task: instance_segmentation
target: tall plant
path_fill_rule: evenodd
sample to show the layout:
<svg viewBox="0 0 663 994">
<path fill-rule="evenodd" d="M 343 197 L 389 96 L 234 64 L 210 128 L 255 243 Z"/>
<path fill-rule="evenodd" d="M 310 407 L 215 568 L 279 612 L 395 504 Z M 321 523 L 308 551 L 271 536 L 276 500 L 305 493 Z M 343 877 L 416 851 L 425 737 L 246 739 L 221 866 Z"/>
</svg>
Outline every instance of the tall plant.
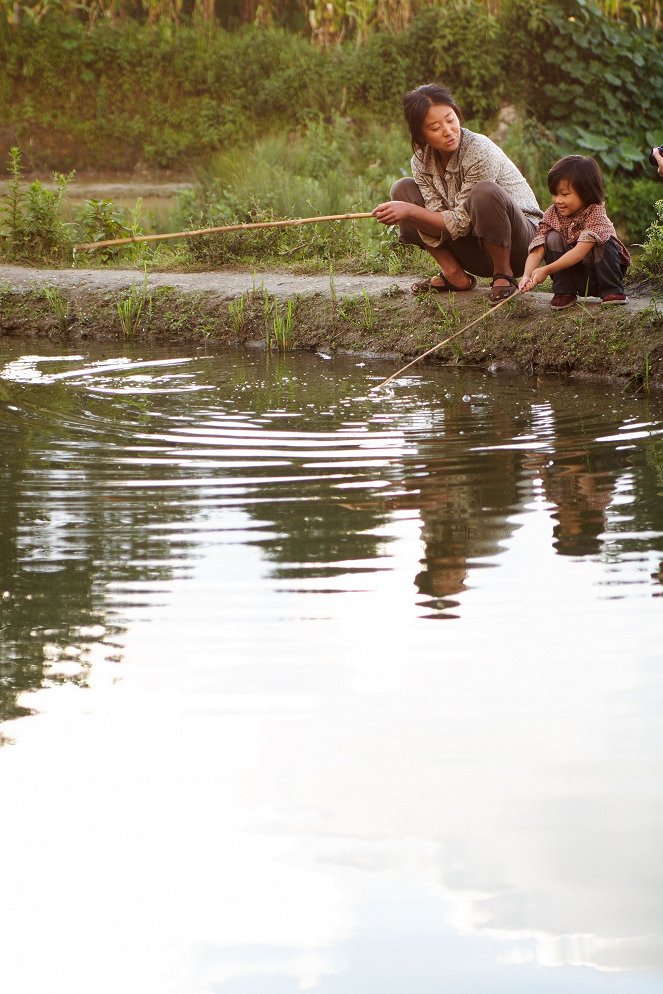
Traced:
<svg viewBox="0 0 663 994">
<path fill-rule="evenodd" d="M 528 0 L 504 0 L 500 25 L 505 53 L 510 53 L 510 83 L 514 92 L 522 93 L 530 111 L 549 129 L 560 144 L 560 152 L 573 151 L 595 156 L 607 170 L 637 171 L 645 163 L 647 147 L 651 147 L 660 131 L 663 102 L 663 75 L 660 71 L 660 51 L 651 31 L 634 32 L 623 23 L 613 21 L 591 0 L 565 0 L 533 4 Z"/>
<path fill-rule="evenodd" d="M 72 248 L 72 225 L 62 221 L 62 206 L 65 194 L 74 174 L 53 173 L 53 188 L 47 188 L 39 181 L 35 181 L 25 188 L 23 184 L 23 175 L 20 150 L 14 146 L 10 152 L 8 167 L 10 175 L 7 194 L 0 201 L 0 250 L 8 260 L 53 261 L 58 260 L 69 254 Z"/>
</svg>

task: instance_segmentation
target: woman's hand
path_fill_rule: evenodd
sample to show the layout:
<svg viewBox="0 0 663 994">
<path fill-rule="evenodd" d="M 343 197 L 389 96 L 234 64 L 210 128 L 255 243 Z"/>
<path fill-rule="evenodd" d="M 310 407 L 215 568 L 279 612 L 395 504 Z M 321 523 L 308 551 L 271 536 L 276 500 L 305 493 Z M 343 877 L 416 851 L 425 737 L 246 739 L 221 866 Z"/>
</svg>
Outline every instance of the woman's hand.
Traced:
<svg viewBox="0 0 663 994">
<path fill-rule="evenodd" d="M 655 159 L 658 164 L 658 175 L 663 177 L 663 156 L 657 147 L 652 150 L 652 153 Z"/>
<path fill-rule="evenodd" d="M 372 212 L 378 221 L 386 225 L 399 224 L 406 220 L 410 217 L 410 211 L 412 204 L 401 201 L 390 201 L 378 205 Z"/>
</svg>

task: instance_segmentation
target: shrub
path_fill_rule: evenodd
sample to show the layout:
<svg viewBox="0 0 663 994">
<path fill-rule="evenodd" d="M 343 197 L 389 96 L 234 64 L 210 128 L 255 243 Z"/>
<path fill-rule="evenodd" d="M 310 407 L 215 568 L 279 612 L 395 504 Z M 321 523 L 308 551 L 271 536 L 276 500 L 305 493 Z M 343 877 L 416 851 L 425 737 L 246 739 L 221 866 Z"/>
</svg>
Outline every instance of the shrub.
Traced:
<svg viewBox="0 0 663 994">
<path fill-rule="evenodd" d="M 642 253 L 636 259 L 635 269 L 649 276 L 663 278 L 663 200 L 658 200 L 654 206 L 656 218 L 650 226 L 647 231 Z"/>
<path fill-rule="evenodd" d="M 644 240 L 649 226 L 655 215 L 655 204 L 661 193 L 661 183 L 652 178 L 632 178 L 617 174 L 609 174 L 605 176 L 606 204 L 609 216 L 626 241 L 640 243 Z"/>
<path fill-rule="evenodd" d="M 532 115 L 549 130 L 560 145 L 559 156 L 572 152 L 594 156 L 606 170 L 639 173 L 645 166 L 647 148 L 651 148 L 660 125 L 660 109 L 663 104 L 663 75 L 660 71 L 660 50 L 650 30 L 633 31 L 626 23 L 611 19 L 591 0 L 564 0 L 531 4 L 530 0 L 504 0 L 500 19 L 501 45 L 505 55 L 509 52 L 509 83 L 512 91 L 521 94 Z"/>
<path fill-rule="evenodd" d="M 25 188 L 22 178 L 21 152 L 15 147 L 10 151 L 8 193 L 0 201 L 0 246 L 4 257 L 11 261 L 23 261 L 40 260 L 55 262 L 70 256 L 73 246 L 73 225 L 63 222 L 61 214 L 63 201 L 67 188 L 73 177 L 73 172 L 67 176 L 57 173 L 53 174 L 54 189 L 45 188 L 40 181 L 34 181 Z"/>
</svg>

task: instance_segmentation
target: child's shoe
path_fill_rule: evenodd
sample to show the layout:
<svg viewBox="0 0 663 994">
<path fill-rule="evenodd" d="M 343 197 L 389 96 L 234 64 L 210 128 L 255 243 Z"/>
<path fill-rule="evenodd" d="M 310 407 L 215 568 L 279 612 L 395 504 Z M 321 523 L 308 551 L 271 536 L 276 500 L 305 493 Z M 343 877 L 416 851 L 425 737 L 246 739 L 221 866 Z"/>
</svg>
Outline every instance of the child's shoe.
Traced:
<svg viewBox="0 0 663 994">
<path fill-rule="evenodd" d="M 554 309 L 563 309 L 575 304 L 577 298 L 575 294 L 554 294 L 550 302 L 550 306 Z"/>
<path fill-rule="evenodd" d="M 623 293 L 615 293 L 602 296 L 601 303 L 607 305 L 627 304 L 628 300 L 627 296 Z"/>
</svg>

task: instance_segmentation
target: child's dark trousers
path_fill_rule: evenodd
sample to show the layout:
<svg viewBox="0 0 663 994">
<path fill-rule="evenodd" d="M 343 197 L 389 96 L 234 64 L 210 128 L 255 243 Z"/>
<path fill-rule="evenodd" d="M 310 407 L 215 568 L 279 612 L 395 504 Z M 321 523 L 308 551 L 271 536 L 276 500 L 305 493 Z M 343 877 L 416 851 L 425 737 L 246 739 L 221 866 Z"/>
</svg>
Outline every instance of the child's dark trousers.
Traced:
<svg viewBox="0 0 663 994">
<path fill-rule="evenodd" d="M 621 257 L 618 245 L 614 239 L 610 239 L 602 245 L 596 244 L 582 262 L 551 274 L 554 294 L 589 296 L 603 296 L 624 293 L 624 278 L 627 266 Z M 545 262 L 549 264 L 560 258 L 574 246 L 566 244 L 558 231 L 550 231 L 546 237 L 545 254 Z"/>
</svg>

